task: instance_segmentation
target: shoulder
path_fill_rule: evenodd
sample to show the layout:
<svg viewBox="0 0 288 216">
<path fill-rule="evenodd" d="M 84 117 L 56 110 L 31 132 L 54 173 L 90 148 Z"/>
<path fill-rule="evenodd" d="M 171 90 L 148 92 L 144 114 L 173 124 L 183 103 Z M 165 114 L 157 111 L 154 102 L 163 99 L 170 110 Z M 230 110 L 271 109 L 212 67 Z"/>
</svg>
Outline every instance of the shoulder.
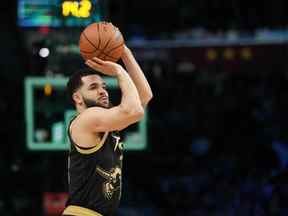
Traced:
<svg viewBox="0 0 288 216">
<path fill-rule="evenodd" d="M 89 118 L 85 116 L 87 115 L 87 114 L 86 110 L 80 113 L 71 120 L 69 128 L 68 128 L 71 135 L 72 135 L 72 131 L 74 133 L 78 131 L 81 132 L 83 130 L 85 130 L 87 133 L 88 131 L 87 129 L 86 131 L 85 125 Z"/>
<path fill-rule="evenodd" d="M 71 141 L 75 144 L 76 149 L 83 148 L 89 150 L 89 152 L 96 149 L 97 150 L 103 145 L 107 137 L 108 133 L 102 133 L 94 132 L 85 128 L 81 122 L 81 114 L 79 114 L 71 123 L 69 128 L 68 128 L 70 136 Z M 82 153 L 81 150 L 80 153 Z M 92 149 L 89 148 L 94 148 Z"/>
<path fill-rule="evenodd" d="M 94 107 L 86 109 L 80 113 L 75 117 L 71 123 L 72 128 L 80 128 L 84 127 L 88 124 L 93 120 L 95 120 L 95 116 L 100 115 L 101 115 L 101 110 L 104 108 L 97 107 Z"/>
</svg>

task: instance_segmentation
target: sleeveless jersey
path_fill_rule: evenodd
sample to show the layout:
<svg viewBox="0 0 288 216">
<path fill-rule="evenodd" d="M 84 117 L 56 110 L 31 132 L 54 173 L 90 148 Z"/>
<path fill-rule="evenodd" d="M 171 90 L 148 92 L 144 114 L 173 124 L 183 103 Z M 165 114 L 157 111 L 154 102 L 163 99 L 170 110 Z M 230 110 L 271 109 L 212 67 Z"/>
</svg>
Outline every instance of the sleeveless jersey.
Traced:
<svg viewBox="0 0 288 216">
<path fill-rule="evenodd" d="M 75 143 L 71 137 L 69 127 L 68 128 L 68 133 L 71 145 L 68 160 L 68 176 L 69 194 L 66 206 L 71 205 L 79 206 L 93 210 L 105 216 L 110 216 L 115 215 L 120 201 L 122 184 L 121 180 L 122 174 L 123 145 L 120 141 L 120 137 L 118 132 L 106 132 L 102 137 L 100 144 L 90 148 L 86 148 L 80 147 Z"/>
</svg>

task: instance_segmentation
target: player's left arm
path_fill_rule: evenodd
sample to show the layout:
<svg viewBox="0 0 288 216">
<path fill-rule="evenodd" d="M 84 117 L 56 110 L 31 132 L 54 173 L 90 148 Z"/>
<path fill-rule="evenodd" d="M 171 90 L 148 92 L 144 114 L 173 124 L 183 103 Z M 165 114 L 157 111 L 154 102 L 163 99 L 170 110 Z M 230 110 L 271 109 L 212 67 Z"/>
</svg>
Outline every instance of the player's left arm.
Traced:
<svg viewBox="0 0 288 216">
<path fill-rule="evenodd" d="M 153 94 L 149 84 L 140 66 L 139 65 L 130 49 L 125 45 L 124 48 L 123 54 L 121 57 L 122 60 L 128 73 L 133 81 L 137 89 L 138 93 L 139 94 L 142 106 L 145 107 L 152 98 Z"/>
</svg>

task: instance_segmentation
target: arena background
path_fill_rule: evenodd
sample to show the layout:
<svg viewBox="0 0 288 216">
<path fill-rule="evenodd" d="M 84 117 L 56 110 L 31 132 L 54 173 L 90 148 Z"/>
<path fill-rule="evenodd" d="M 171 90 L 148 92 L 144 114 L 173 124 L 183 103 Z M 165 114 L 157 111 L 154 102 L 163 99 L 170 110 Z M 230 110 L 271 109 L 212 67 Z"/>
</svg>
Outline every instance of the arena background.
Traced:
<svg viewBox="0 0 288 216">
<path fill-rule="evenodd" d="M 118 26 L 142 67 L 151 85 L 154 95 L 142 125 L 133 125 L 124 133 L 131 146 L 126 150 L 124 162 L 123 195 L 118 215 L 133 216 L 158 216 L 165 215 L 210 216 L 288 215 L 287 167 L 288 163 L 288 105 L 287 101 L 288 91 L 287 54 L 288 28 L 287 1 L 279 0 L 258 3 L 239 1 L 178 0 L 136 1 L 129 0 L 91 1 L 93 8 L 89 19 L 73 17 L 72 11 L 66 18 L 61 13 L 62 0 L 14 0 L 1 2 L 0 29 L 1 54 L 0 61 L 1 100 L 0 105 L 1 122 L 0 133 L 1 140 L 0 163 L 1 170 L 0 203 L 0 216 L 37 215 L 59 215 L 65 202 L 67 189 L 65 138 L 62 133 L 65 128 L 65 116 L 71 108 L 67 107 L 63 86 L 63 79 L 84 64 L 77 49 L 80 30 L 88 23 L 99 19 L 109 21 Z M 117 87 L 113 87 L 113 97 L 119 98 Z"/>
</svg>

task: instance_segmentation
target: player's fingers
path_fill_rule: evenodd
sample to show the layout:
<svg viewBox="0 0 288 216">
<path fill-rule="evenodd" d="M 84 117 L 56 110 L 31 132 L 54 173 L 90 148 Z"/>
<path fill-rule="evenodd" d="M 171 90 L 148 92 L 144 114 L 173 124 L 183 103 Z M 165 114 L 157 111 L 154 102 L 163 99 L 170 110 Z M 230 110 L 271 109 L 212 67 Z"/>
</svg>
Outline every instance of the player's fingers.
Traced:
<svg viewBox="0 0 288 216">
<path fill-rule="evenodd" d="M 91 60 L 88 60 L 84 63 L 87 65 L 95 69 L 100 69 L 100 64 Z"/>
<path fill-rule="evenodd" d="M 92 60 L 99 64 L 103 64 L 106 62 L 100 59 L 101 58 L 94 57 L 93 56 Z"/>
</svg>

